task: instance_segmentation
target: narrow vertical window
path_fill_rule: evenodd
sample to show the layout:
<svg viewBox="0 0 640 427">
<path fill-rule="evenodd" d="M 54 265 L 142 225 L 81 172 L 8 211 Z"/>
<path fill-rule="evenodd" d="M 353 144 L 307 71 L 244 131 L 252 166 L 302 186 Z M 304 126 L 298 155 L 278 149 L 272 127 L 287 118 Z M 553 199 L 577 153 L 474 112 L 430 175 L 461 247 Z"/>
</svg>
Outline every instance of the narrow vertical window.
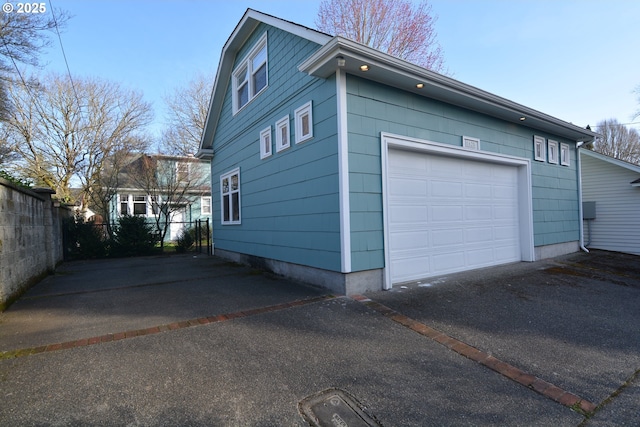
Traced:
<svg viewBox="0 0 640 427">
<path fill-rule="evenodd" d="M 560 146 L 560 157 L 561 165 L 566 166 L 570 166 L 570 148 L 568 144 L 562 143 Z"/>
<path fill-rule="evenodd" d="M 201 215 L 211 215 L 211 197 L 207 196 L 203 196 L 205 197 L 201 197 Z"/>
<path fill-rule="evenodd" d="M 272 149 L 271 130 L 271 126 L 268 127 L 260 132 L 260 158 L 263 159 L 272 155 Z"/>
<path fill-rule="evenodd" d="M 184 181 L 188 181 L 190 178 L 190 164 L 185 162 L 177 162 L 176 165 L 176 174 L 178 182 Z"/>
<path fill-rule="evenodd" d="M 239 169 L 236 169 L 221 176 L 221 198 L 222 214 L 221 221 L 223 225 L 230 224 L 241 224 L 241 209 L 240 186 L 240 178 Z"/>
<path fill-rule="evenodd" d="M 295 110 L 295 138 L 296 144 L 303 142 L 313 137 L 312 103 L 310 100 L 309 102 L 299 108 Z"/>
<path fill-rule="evenodd" d="M 279 152 L 285 149 L 290 147 L 290 143 L 289 136 L 290 138 L 289 121 L 289 117 L 288 115 L 280 119 L 276 124 L 276 151 Z"/>
<path fill-rule="evenodd" d="M 545 138 L 538 136 L 534 136 L 534 159 L 537 161 L 545 161 L 546 159 L 546 142 Z"/>
<path fill-rule="evenodd" d="M 265 33 L 246 56 L 243 60 L 239 61 L 235 70 L 232 75 L 231 81 L 233 86 L 233 113 L 234 115 L 239 111 L 268 86 L 268 59 L 267 34 Z"/>
<path fill-rule="evenodd" d="M 120 200 L 120 215 L 124 216 L 129 214 L 128 202 L 129 196 L 127 195 L 121 195 L 119 196 Z"/>
<path fill-rule="evenodd" d="M 158 215 L 160 210 L 159 207 L 160 204 L 160 200 L 159 196 L 150 196 L 151 208 L 153 216 L 154 215 Z"/>
<path fill-rule="evenodd" d="M 265 43 L 255 55 L 252 59 L 252 66 L 253 86 L 252 97 L 259 93 L 262 89 L 266 87 L 267 81 L 267 48 Z"/>
<path fill-rule="evenodd" d="M 558 164 L 558 142 L 553 140 L 548 140 L 548 162 L 554 164 Z"/>
</svg>

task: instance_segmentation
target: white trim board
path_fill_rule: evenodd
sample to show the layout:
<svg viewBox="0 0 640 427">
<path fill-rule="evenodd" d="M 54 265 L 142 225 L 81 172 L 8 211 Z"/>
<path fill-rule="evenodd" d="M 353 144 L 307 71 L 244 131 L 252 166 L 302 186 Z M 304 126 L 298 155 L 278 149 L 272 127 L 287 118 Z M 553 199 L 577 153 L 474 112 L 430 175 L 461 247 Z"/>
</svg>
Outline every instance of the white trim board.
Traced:
<svg viewBox="0 0 640 427">
<path fill-rule="evenodd" d="M 349 157 L 348 144 L 347 113 L 347 102 L 346 73 L 342 70 L 337 70 L 336 75 L 337 125 L 339 176 L 340 219 L 341 261 L 341 273 L 350 273 L 352 269 L 351 255 L 350 202 L 349 169 L 348 155 Z"/>
</svg>

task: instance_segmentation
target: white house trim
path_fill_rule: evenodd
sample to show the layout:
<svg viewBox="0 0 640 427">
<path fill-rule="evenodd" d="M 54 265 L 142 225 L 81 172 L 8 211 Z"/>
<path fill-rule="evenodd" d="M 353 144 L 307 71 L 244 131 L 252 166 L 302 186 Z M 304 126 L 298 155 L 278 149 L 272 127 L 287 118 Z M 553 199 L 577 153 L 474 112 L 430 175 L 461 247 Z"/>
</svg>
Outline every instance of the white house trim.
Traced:
<svg viewBox="0 0 640 427">
<path fill-rule="evenodd" d="M 531 176 L 531 161 L 528 159 L 449 145 L 403 136 L 381 132 L 382 187 L 383 209 L 383 229 L 385 266 L 383 276 L 383 289 L 391 289 L 392 285 L 390 266 L 390 252 L 388 185 L 389 164 L 388 157 L 390 148 L 400 148 L 427 154 L 433 154 L 518 167 L 519 220 L 520 232 L 521 256 L 522 261 L 535 261 L 533 222 L 533 210 Z"/>
<path fill-rule="evenodd" d="M 299 65 L 298 70 L 320 78 L 326 78 L 334 74 L 338 67 L 350 74 L 381 83 L 409 92 L 479 112 L 516 124 L 521 124 L 572 140 L 589 142 L 594 140 L 598 134 L 472 86 L 392 56 L 351 40 L 336 36 L 329 41 Z M 359 67 L 364 64 L 368 65 L 367 71 L 363 73 Z M 340 58 L 340 66 L 337 58 Z M 420 83 L 420 88 L 416 87 Z"/>
<path fill-rule="evenodd" d="M 351 242 L 349 177 L 348 146 L 347 111 L 346 73 L 340 69 L 336 71 L 337 125 L 339 176 L 340 220 L 341 258 L 341 273 L 350 273 L 352 269 L 351 262 Z"/>
</svg>

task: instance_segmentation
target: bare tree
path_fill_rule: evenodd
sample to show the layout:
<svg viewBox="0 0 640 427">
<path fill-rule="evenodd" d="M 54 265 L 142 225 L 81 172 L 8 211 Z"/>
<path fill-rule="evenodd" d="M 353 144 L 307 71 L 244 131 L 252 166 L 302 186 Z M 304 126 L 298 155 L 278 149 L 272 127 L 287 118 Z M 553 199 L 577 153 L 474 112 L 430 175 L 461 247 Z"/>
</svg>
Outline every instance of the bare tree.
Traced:
<svg viewBox="0 0 640 427">
<path fill-rule="evenodd" d="M 213 87 L 214 77 L 205 73 L 199 73 L 183 87 L 179 88 L 164 98 L 168 112 L 166 120 L 166 129 L 162 136 L 162 151 L 168 154 L 184 156 L 193 155 L 198 151 L 200 142 L 204 129 Z"/>
<path fill-rule="evenodd" d="M 436 38 L 435 23 L 438 17 L 432 13 L 431 5 L 425 0 L 414 6 L 410 0 L 323 0 L 320 4 L 316 22 L 318 30 L 334 35 L 343 36 L 394 56 L 437 72 L 444 72 L 444 63 L 443 52 Z"/>
<path fill-rule="evenodd" d="M 14 167 L 24 176 L 33 178 L 37 184 L 43 184 L 55 189 L 57 198 L 66 202 L 72 201 L 70 189 L 73 180 L 82 187 L 82 206 L 88 206 L 88 191 L 99 182 L 106 159 L 116 152 L 142 150 L 145 146 L 144 128 L 152 119 L 151 105 L 143 101 L 141 93 L 126 90 L 115 83 L 97 79 L 68 78 L 55 75 L 51 75 L 40 82 L 27 83 L 15 82 L 8 91 L 12 107 L 6 124 L 10 142 L 21 158 Z"/>
<path fill-rule="evenodd" d="M 68 13 L 61 11 L 47 10 L 49 3 L 37 3 L 38 13 L 20 13 L 16 11 L 9 13 L 0 13 L 0 70 L 6 72 L 13 69 L 19 63 L 35 66 L 39 63 L 38 56 L 51 42 L 47 32 L 54 30 L 59 30 L 65 26 L 69 18 Z M 28 7 L 33 7 L 34 3 L 30 3 Z"/>
<path fill-rule="evenodd" d="M 640 133 L 636 130 L 632 128 L 628 128 L 624 125 L 619 123 L 616 119 L 610 119 L 599 122 L 596 128 L 597 132 L 601 135 L 593 146 L 593 150 L 602 154 L 631 163 L 640 164 Z"/>
<path fill-rule="evenodd" d="M 640 85 L 639 85 L 635 88 L 634 92 L 637 96 L 638 104 L 640 104 Z M 633 120 L 634 120 L 640 117 L 640 106 L 639 109 L 633 114 L 632 119 Z"/>
<path fill-rule="evenodd" d="M 164 241 L 171 224 L 178 212 L 184 211 L 191 202 L 193 196 L 201 196 L 210 194 L 208 183 L 208 165 L 204 162 L 191 157 L 164 156 L 160 155 L 155 156 L 143 155 L 125 169 L 130 180 L 135 183 L 135 187 L 143 189 L 150 198 L 152 207 L 155 226 L 162 249 L 164 245 Z"/>
</svg>

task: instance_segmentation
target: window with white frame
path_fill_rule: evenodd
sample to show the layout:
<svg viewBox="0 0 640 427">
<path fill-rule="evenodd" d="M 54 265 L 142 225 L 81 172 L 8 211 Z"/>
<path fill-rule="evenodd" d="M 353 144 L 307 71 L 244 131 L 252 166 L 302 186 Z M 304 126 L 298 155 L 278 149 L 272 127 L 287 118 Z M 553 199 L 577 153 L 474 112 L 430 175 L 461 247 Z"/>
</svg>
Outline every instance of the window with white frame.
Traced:
<svg viewBox="0 0 640 427">
<path fill-rule="evenodd" d="M 281 119 L 276 123 L 276 151 L 279 152 L 285 149 L 290 147 L 290 138 L 289 121 L 290 123 L 289 114 Z"/>
<path fill-rule="evenodd" d="M 546 159 L 546 141 L 544 137 L 536 136 L 534 136 L 534 159 L 537 161 L 545 161 Z"/>
<path fill-rule="evenodd" d="M 240 175 L 239 168 L 238 168 L 225 174 L 220 177 L 221 204 L 222 208 L 221 222 L 223 225 L 228 224 L 241 224 L 240 189 Z"/>
<path fill-rule="evenodd" d="M 478 150 L 480 149 L 480 139 L 472 137 L 464 136 L 462 138 L 462 146 L 469 149 Z"/>
<path fill-rule="evenodd" d="M 145 195 L 134 195 L 133 198 L 133 215 L 142 215 L 146 216 L 147 214 L 147 196 Z"/>
<path fill-rule="evenodd" d="M 119 215 L 123 216 L 128 215 L 130 214 L 129 209 L 129 195 L 119 195 Z"/>
<path fill-rule="evenodd" d="M 558 142 L 553 140 L 548 140 L 548 162 L 554 164 L 558 164 L 558 154 L 559 156 L 558 147 Z"/>
<path fill-rule="evenodd" d="M 307 103 L 295 110 L 295 140 L 296 144 L 303 142 L 309 139 L 313 138 L 313 131 L 312 108 L 312 101 L 307 102 Z"/>
<path fill-rule="evenodd" d="M 265 33 L 241 63 L 237 67 L 233 74 L 232 80 L 233 92 L 233 108 L 234 114 L 240 110 L 262 91 L 268 84 L 268 75 L 267 70 L 268 64 L 267 59 L 267 34 Z"/>
<path fill-rule="evenodd" d="M 190 178 L 190 168 L 191 164 L 187 162 L 176 162 L 176 175 L 178 182 L 184 181 L 188 181 Z"/>
<path fill-rule="evenodd" d="M 566 166 L 570 166 L 570 148 L 568 144 L 562 143 L 560 145 L 560 159 L 561 165 Z"/>
<path fill-rule="evenodd" d="M 160 202 L 161 204 L 160 196 L 154 195 L 150 196 L 149 195 L 149 200 L 151 207 L 151 211 L 152 215 L 159 215 L 160 211 Z"/>
<path fill-rule="evenodd" d="M 201 215 L 211 215 L 211 197 L 209 196 L 205 196 L 201 197 Z"/>
<path fill-rule="evenodd" d="M 260 132 L 260 158 L 263 159 L 272 155 L 272 147 L 271 130 L 271 126 L 268 127 Z"/>
</svg>

